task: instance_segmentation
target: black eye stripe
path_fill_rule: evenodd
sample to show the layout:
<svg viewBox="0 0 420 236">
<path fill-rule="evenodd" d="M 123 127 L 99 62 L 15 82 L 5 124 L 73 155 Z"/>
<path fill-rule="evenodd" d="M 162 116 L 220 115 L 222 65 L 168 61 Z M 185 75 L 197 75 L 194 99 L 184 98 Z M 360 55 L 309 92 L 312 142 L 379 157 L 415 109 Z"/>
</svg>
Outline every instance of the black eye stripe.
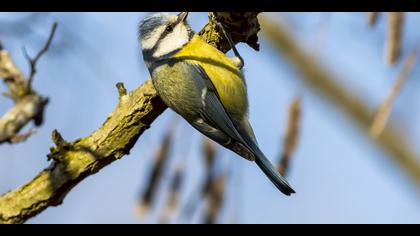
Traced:
<svg viewBox="0 0 420 236">
<path fill-rule="evenodd" d="M 161 43 L 163 39 L 167 37 L 167 35 L 171 34 L 175 28 L 181 21 L 178 21 L 167 25 L 163 31 L 160 35 L 155 44 L 151 49 L 148 49 L 142 52 L 144 53 L 152 55 L 158 48 Z M 189 35 L 188 33 L 189 39 L 190 39 L 194 36 L 194 32 L 192 30 L 188 30 Z M 169 26 L 173 27 L 172 28 L 172 31 L 168 31 L 165 29 Z M 179 50 L 178 48 L 177 50 Z"/>
<path fill-rule="evenodd" d="M 168 34 L 172 33 L 172 31 L 174 28 L 179 22 L 175 22 L 175 23 L 170 24 L 166 26 L 162 33 L 160 35 L 158 39 L 152 49 L 147 50 L 153 53 L 157 49 L 161 42 Z M 167 31 L 166 28 L 169 26 L 173 27 L 171 31 Z"/>
<path fill-rule="evenodd" d="M 169 34 L 173 32 L 173 30 L 177 25 L 180 22 L 176 22 L 171 24 L 170 24 L 166 26 L 164 31 L 161 34 L 158 40 L 157 39 L 157 44 Z M 170 30 L 167 29 L 170 28 Z"/>
<path fill-rule="evenodd" d="M 169 25 L 165 28 L 165 32 L 172 32 L 174 28 L 174 26 L 175 25 L 171 24 Z"/>
</svg>

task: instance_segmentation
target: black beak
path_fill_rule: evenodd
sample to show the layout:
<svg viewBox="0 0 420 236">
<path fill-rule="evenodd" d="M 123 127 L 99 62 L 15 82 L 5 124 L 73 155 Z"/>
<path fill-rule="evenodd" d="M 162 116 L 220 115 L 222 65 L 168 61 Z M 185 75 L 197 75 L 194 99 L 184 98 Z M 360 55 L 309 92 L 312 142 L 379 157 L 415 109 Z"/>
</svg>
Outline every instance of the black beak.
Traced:
<svg viewBox="0 0 420 236">
<path fill-rule="evenodd" d="M 186 19 L 188 15 L 188 12 L 180 12 L 182 13 L 178 14 L 178 21 L 180 22 L 184 22 Z"/>
</svg>

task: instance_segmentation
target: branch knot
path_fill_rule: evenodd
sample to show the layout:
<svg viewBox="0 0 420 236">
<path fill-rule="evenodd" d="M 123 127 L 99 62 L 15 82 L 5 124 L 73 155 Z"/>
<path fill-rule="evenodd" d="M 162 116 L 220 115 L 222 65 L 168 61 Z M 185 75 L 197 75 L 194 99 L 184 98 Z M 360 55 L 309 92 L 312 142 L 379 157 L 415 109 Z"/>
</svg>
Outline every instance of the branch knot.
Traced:
<svg viewBox="0 0 420 236">
<path fill-rule="evenodd" d="M 64 153 L 70 150 L 71 144 L 63 139 L 62 135 L 56 130 L 53 130 L 52 135 L 52 140 L 56 146 L 57 147 L 51 147 L 50 149 L 50 153 L 47 155 L 48 161 L 52 159 L 53 160 L 57 162 L 61 162 L 60 158 L 59 157 Z"/>
</svg>

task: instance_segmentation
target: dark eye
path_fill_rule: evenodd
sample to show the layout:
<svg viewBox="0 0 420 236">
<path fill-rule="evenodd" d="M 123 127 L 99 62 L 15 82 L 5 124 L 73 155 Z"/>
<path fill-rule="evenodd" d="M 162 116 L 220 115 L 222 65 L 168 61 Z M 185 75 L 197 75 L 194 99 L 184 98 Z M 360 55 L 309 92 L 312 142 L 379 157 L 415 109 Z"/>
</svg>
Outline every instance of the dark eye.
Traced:
<svg viewBox="0 0 420 236">
<path fill-rule="evenodd" d="M 173 31 L 173 27 L 170 25 L 168 25 L 165 30 L 167 32 L 172 32 Z"/>
</svg>

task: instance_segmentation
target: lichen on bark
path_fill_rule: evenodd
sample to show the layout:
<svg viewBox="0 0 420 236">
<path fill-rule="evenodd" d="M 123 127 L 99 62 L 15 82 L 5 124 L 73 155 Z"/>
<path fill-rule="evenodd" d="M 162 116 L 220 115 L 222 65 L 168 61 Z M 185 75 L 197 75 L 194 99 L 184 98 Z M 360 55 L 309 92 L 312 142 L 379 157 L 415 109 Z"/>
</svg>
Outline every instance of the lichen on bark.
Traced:
<svg viewBox="0 0 420 236">
<path fill-rule="evenodd" d="M 103 125 L 91 134 L 72 142 L 65 141 L 57 131 L 53 131 L 53 140 L 56 146 L 51 148 L 48 158 L 52 160 L 52 164 L 24 185 L 1 196 L 0 201 L 0 223 L 22 223 L 46 209 L 47 207 L 60 205 L 67 193 L 76 185 L 87 177 L 97 172 L 107 165 L 129 153 L 131 149 L 144 131 L 148 129 L 154 120 L 167 108 L 156 93 L 151 81 L 147 80 L 146 82 L 128 94 L 122 84 L 118 84 L 118 90 L 120 97 L 117 107 L 107 118 Z M 257 13 L 241 12 L 243 13 L 208 13 L 211 15 L 222 16 L 220 23 L 230 32 L 235 43 L 244 42 L 258 50 L 256 34 L 259 30 L 259 25 L 256 17 Z M 223 35 L 211 19 L 199 34 L 209 43 L 224 52 L 231 48 L 224 38 L 218 35 Z"/>
</svg>

